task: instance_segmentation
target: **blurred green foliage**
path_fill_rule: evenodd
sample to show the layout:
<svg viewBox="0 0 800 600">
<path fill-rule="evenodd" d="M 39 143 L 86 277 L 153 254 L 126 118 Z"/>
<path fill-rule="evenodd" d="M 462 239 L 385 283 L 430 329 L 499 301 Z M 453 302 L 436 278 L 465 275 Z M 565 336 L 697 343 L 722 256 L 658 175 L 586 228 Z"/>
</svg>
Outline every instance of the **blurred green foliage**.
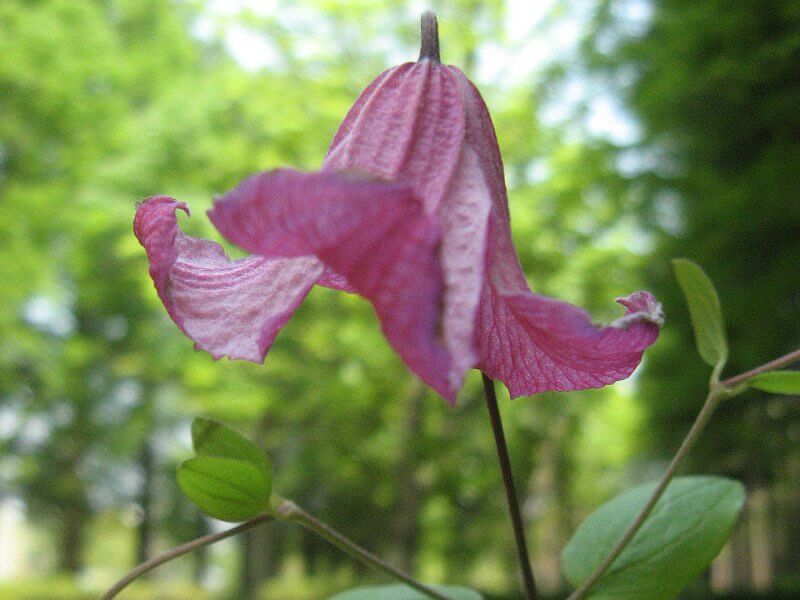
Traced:
<svg viewBox="0 0 800 600">
<path fill-rule="evenodd" d="M 384 340 L 367 303 L 330 290 L 316 289 L 281 333 L 264 366 L 213 360 L 198 352 L 169 320 L 148 280 L 146 259 L 130 230 L 136 200 L 161 192 L 187 201 L 194 213 L 180 222 L 191 234 L 216 237 L 203 215 L 212 198 L 254 171 L 281 166 L 316 169 L 339 122 L 359 91 L 382 70 L 417 55 L 417 18 L 402 1 L 276 1 L 274 10 L 224 10 L 224 3 L 195 0 L 3 0 L 0 11 L 0 497 L 20 497 L 37 540 L 46 540 L 34 553 L 37 572 L 79 573 L 77 589 L 97 590 L 140 559 L 212 528 L 180 494 L 175 483 L 175 466 L 190 455 L 189 421 L 207 415 L 235 424 L 270 453 L 280 491 L 365 546 L 425 578 L 502 593 L 516 588 L 515 558 L 478 381 L 473 373 L 454 410 L 411 378 Z M 731 342 L 731 373 L 798 345 L 798 309 L 798 162 L 797 2 L 694 3 L 655 1 L 655 27 L 643 37 L 611 35 L 616 44 L 601 54 L 586 43 L 586 67 L 595 74 L 628 73 L 628 94 L 648 136 L 643 145 L 624 148 L 576 134 L 581 116 L 556 124 L 541 121 L 547 80 L 529 74 L 479 82 L 495 119 L 507 170 L 514 236 L 533 289 L 584 305 L 604 321 L 621 314 L 611 300 L 648 282 L 665 304 L 670 322 L 650 360 L 638 401 L 630 384 L 579 394 L 553 394 L 501 404 L 541 581 L 551 591 L 563 584 L 557 555 L 583 515 L 625 484 L 652 476 L 650 459 L 670 453 L 700 398 L 707 371 L 692 353 L 689 321 L 668 271 L 672 255 L 688 255 L 704 266 L 718 286 Z M 265 597 L 308 598 L 374 581 L 328 545 L 294 528 L 278 525 L 253 532 L 236 542 L 162 568 L 153 581 L 197 580 L 236 598 L 261 588 Z M 746 397 L 726 408 L 713 444 L 697 455 L 694 469 L 723 471 L 797 501 L 798 433 L 796 405 Z M 443 58 L 476 76 L 487 63 L 486 48 L 503 45 L 510 8 L 504 1 L 438 0 Z M 268 65 L 250 68 L 231 57 L 230 36 L 267 43 Z M 625 150 L 646 164 L 655 147 L 664 156 L 634 176 L 619 166 Z M 598 2 L 597 36 L 620 22 L 607 2 Z M 798 510 L 779 521 L 778 544 L 790 548 Z M 797 561 L 776 553 L 780 573 L 799 573 Z M 561 75 L 582 64 L 571 57 L 556 65 Z M 570 12 L 557 2 L 548 20 L 557 22 Z"/>
<path fill-rule="evenodd" d="M 16 580 L 9 584 L 0 584 L 0 600 L 96 600 L 98 594 L 88 592 L 72 578 L 64 576 L 51 578 L 39 578 L 28 580 Z M 128 593 L 128 597 L 134 597 L 138 600 L 205 600 L 209 597 L 206 591 L 200 586 L 188 583 L 171 584 L 168 589 L 166 586 L 139 582 L 132 585 Z"/>
<path fill-rule="evenodd" d="M 666 0 L 651 3 L 650 25 L 641 30 L 624 11 L 625 3 L 605 0 L 598 5 L 595 26 L 584 45 L 585 66 L 599 78 L 618 86 L 641 123 L 642 137 L 636 143 L 612 149 L 619 162 L 627 164 L 629 190 L 639 196 L 643 224 L 657 239 L 653 260 L 645 272 L 647 283 L 660 299 L 675 327 L 666 329 L 642 374 L 642 396 L 653 401 L 648 411 L 648 444 L 655 455 L 663 455 L 676 445 L 696 413 L 709 373 L 699 361 L 685 360 L 694 353 L 687 311 L 668 273 L 667 256 L 685 256 L 701 264 L 719 292 L 731 352 L 723 377 L 735 375 L 800 346 L 800 205 L 797 199 L 800 177 L 800 2 L 746 0 L 741 2 Z M 704 434 L 705 442 L 690 456 L 691 468 L 728 475 L 767 495 L 766 505 L 759 509 L 768 540 L 758 543 L 769 547 L 752 549 L 743 527 L 733 541 L 734 582 L 744 586 L 757 564 L 767 553 L 770 572 L 796 574 L 800 568 L 797 533 L 800 529 L 800 405 L 755 391 L 723 404 Z"/>
</svg>

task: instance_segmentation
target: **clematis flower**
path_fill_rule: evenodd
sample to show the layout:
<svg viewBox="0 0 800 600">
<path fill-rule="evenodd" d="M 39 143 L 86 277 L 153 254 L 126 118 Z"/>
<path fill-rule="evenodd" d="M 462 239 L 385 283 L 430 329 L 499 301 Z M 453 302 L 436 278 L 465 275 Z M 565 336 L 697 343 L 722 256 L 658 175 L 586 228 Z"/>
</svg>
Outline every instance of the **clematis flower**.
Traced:
<svg viewBox="0 0 800 600">
<path fill-rule="evenodd" d="M 586 312 L 570 304 L 531 292 L 512 243 L 503 166 L 493 125 L 480 93 L 458 68 L 438 62 L 438 39 L 424 38 L 420 61 L 395 67 L 379 75 L 360 95 L 340 126 L 319 172 L 307 173 L 285 169 L 255 174 L 215 201 L 208 217 L 226 239 L 253 255 L 232 262 L 217 243 L 185 236 L 177 227 L 176 210 L 190 211 L 182 202 L 160 195 L 138 205 L 133 229 L 150 258 L 150 272 L 159 295 L 172 319 L 199 348 L 215 356 L 262 362 L 276 336 L 314 284 L 361 295 L 372 303 L 388 342 L 416 375 L 453 403 L 467 371 L 474 367 L 505 384 L 513 398 L 553 390 L 576 390 L 603 386 L 629 376 L 640 362 L 644 350 L 656 340 L 663 318 L 660 306 L 647 291 L 619 299 L 627 314 L 609 326 L 596 327 Z"/>
</svg>

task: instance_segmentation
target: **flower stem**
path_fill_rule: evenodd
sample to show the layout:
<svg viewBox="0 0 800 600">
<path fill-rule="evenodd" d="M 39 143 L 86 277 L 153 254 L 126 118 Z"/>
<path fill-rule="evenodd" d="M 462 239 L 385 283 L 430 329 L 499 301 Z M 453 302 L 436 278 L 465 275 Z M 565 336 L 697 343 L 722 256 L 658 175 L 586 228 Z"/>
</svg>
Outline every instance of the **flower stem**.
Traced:
<svg viewBox="0 0 800 600">
<path fill-rule="evenodd" d="M 420 53 L 418 61 L 421 61 L 426 58 L 438 63 L 440 62 L 440 52 L 438 30 L 438 23 L 435 13 L 431 11 L 427 11 L 421 15 L 421 42 Z"/>
<path fill-rule="evenodd" d="M 385 562 L 381 559 L 353 542 L 340 533 L 306 512 L 289 500 L 280 500 L 276 506 L 276 511 L 281 517 L 299 524 L 334 545 L 355 560 L 401 581 L 429 597 L 439 600 L 450 600 L 447 596 L 420 582 Z"/>
<path fill-rule="evenodd" d="M 769 371 L 774 370 L 800 360 L 800 349 L 798 349 L 744 373 L 719 382 L 721 385 L 727 388 L 731 388 L 750 379 L 756 375 Z"/>
<path fill-rule="evenodd" d="M 517 494 L 510 463 L 508 451 L 497 401 L 493 380 L 486 375 L 482 373 L 485 396 L 501 469 L 506 495 L 508 507 L 511 518 L 522 573 L 525 595 L 528 600 L 536 600 L 538 596 L 526 543 L 523 523 Z"/>
<path fill-rule="evenodd" d="M 100 600 L 110 600 L 137 578 L 154 569 L 162 564 L 180 556 L 196 550 L 255 527 L 270 520 L 274 519 L 274 514 L 264 513 L 229 529 L 197 538 L 189 542 L 174 548 L 140 564 L 123 577 L 102 596 Z"/>
</svg>

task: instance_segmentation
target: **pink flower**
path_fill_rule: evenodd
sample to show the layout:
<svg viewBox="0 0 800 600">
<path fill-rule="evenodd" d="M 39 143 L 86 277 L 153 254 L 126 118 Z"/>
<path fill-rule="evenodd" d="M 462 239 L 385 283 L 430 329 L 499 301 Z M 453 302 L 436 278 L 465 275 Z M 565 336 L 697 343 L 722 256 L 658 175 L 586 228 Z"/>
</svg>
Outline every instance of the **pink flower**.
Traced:
<svg viewBox="0 0 800 600">
<path fill-rule="evenodd" d="M 262 362 L 275 337 L 314 284 L 357 293 L 372 303 L 388 341 L 415 374 L 453 403 L 467 371 L 474 367 L 505 384 L 513 397 L 553 390 L 575 390 L 603 386 L 631 375 L 645 351 L 656 339 L 663 319 L 660 306 L 647 291 L 618 300 L 628 312 L 611 326 L 594 327 L 588 314 L 575 306 L 530 292 L 512 242 L 503 167 L 492 122 L 479 92 L 460 70 L 424 56 L 419 62 L 402 64 L 381 74 L 359 97 L 336 134 L 319 173 L 279 170 L 256 174 L 216 201 L 208 216 L 224 237 L 254 256 L 231 262 L 217 243 L 188 237 L 177 228 L 175 210 L 188 210 L 184 204 L 163 195 L 145 200 L 137 209 L 133 230 L 147 251 L 154 284 L 171 317 L 198 348 L 219 356 Z"/>
</svg>

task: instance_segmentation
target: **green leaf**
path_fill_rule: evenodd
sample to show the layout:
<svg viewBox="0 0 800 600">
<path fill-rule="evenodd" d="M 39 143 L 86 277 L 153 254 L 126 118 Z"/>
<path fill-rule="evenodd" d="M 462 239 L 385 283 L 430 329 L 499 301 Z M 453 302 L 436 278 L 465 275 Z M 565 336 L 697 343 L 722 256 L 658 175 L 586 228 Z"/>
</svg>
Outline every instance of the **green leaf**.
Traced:
<svg viewBox="0 0 800 600">
<path fill-rule="evenodd" d="M 389 585 L 357 588 L 343 592 L 329 598 L 328 600 L 428 600 L 429 597 L 405 585 L 404 584 Z M 482 596 L 474 591 L 463 587 L 440 585 L 430 586 L 452 600 L 483 600 Z"/>
<path fill-rule="evenodd" d="M 750 378 L 747 382 L 750 386 L 766 392 L 791 395 L 800 395 L 800 371 L 773 371 L 760 374 Z"/>
<path fill-rule="evenodd" d="M 741 511 L 745 497 L 744 487 L 738 482 L 719 477 L 681 477 L 673 480 L 641 528 L 609 569 L 594 586 L 589 599 L 671 600 L 706 569 L 725 543 Z M 562 553 L 562 563 L 566 577 L 576 587 L 585 581 L 631 525 L 656 487 L 654 483 L 640 486 L 612 499 L 591 514 L 580 526 Z"/>
<path fill-rule="evenodd" d="M 676 259 L 672 261 L 676 277 L 683 291 L 689 310 L 699 353 L 705 362 L 712 366 L 723 365 L 728 356 L 728 348 L 718 296 L 711 281 L 699 266 L 694 262 L 684 259 Z"/>
<path fill-rule="evenodd" d="M 248 462 L 227 458 L 200 456 L 183 462 L 178 469 L 177 480 L 182 491 L 204 512 L 210 516 L 221 520 L 235 522 L 247 520 L 265 511 L 269 506 L 271 491 L 271 482 L 262 470 Z"/>
<path fill-rule="evenodd" d="M 192 424 L 191 432 L 194 449 L 200 455 L 234 459 L 249 463 L 263 471 L 271 481 L 273 472 L 269 459 L 265 452 L 255 444 L 237 432 L 218 421 L 204 418 L 195 418 Z"/>
</svg>

